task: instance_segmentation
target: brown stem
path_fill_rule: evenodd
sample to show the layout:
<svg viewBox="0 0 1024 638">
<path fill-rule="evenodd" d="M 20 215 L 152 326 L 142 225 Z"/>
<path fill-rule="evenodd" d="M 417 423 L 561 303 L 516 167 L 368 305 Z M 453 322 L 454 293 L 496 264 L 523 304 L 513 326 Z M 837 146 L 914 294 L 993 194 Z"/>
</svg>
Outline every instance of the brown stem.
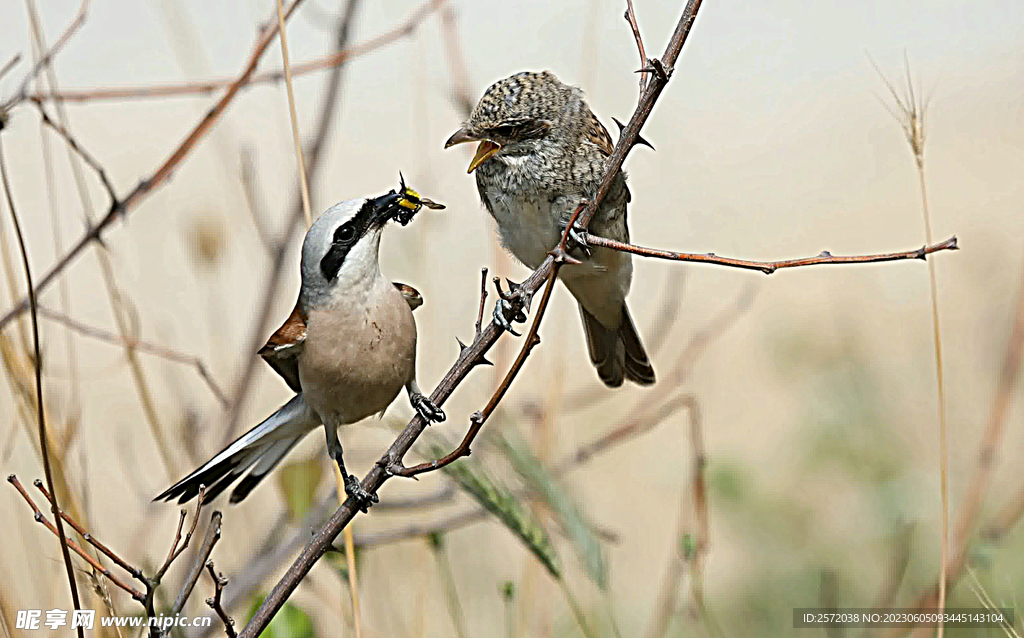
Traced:
<svg viewBox="0 0 1024 638">
<path fill-rule="evenodd" d="M 65 535 L 58 502 L 54 487 L 53 474 L 49 454 L 46 425 L 42 377 L 42 365 L 36 295 L 33 289 L 33 280 L 24 237 L 15 206 L 6 168 L 2 147 L 0 145 L 0 175 L 19 246 L 26 278 L 32 328 L 37 416 L 41 455 L 47 484 L 52 495 L 52 510 L 55 515 L 56 533 L 59 541 L 69 583 L 74 610 L 81 610 L 80 602 L 68 545 L 69 541 Z M 78 632 L 79 638 L 84 638 L 84 630 L 79 625 Z"/>
<path fill-rule="evenodd" d="M 213 560 L 209 560 L 205 565 L 215 586 L 215 595 L 211 598 L 207 599 L 206 603 L 215 611 L 222 621 L 224 625 L 226 635 L 230 638 L 236 638 L 237 634 L 234 628 L 234 621 L 226 612 L 223 608 L 221 601 L 223 591 L 229 580 L 215 571 Z"/>
<path fill-rule="evenodd" d="M 171 565 L 177 558 L 187 548 L 194 533 L 197 527 L 203 505 L 204 505 L 205 489 L 205 485 L 200 485 L 196 508 L 192 523 L 183 541 L 179 547 L 183 523 L 186 517 L 186 510 L 182 509 L 174 541 L 166 559 L 164 563 L 152 580 L 159 583 Z"/>
<path fill-rule="evenodd" d="M 176 598 L 171 609 L 171 614 L 176 615 L 182 610 L 201 574 L 203 566 L 209 559 L 215 545 L 221 537 L 221 531 L 222 515 L 220 511 L 214 511 L 211 517 L 203 543 L 199 550 Z"/>
<path fill-rule="evenodd" d="M 146 597 L 143 593 L 122 581 L 94 558 L 86 552 L 76 543 L 72 539 L 62 538 L 60 530 L 43 515 L 15 475 L 11 473 L 6 480 L 13 485 L 33 511 L 34 519 L 48 529 L 54 536 L 63 540 L 62 546 L 73 551 L 88 563 L 96 572 L 101 574 L 116 586 L 126 592 L 139 602 L 143 602 Z M 66 558 L 70 566 L 70 553 Z M 76 609 L 80 609 L 76 602 Z M 71 577 L 73 583 L 73 571 Z"/>
<path fill-rule="evenodd" d="M 83 0 L 78 11 L 70 24 L 45 54 L 38 59 L 33 67 L 23 80 L 14 96 L 6 103 L 0 107 L 0 111 L 8 109 L 27 97 L 27 89 L 31 82 L 39 73 L 42 69 L 49 65 L 57 53 L 61 51 L 70 39 L 84 24 L 87 17 L 90 0 Z"/>
<path fill-rule="evenodd" d="M 627 4 L 627 9 L 624 17 L 630 25 L 636 42 L 640 58 L 640 68 L 647 67 L 647 58 L 645 49 L 636 19 L 632 0 L 626 0 Z M 641 93 L 644 91 L 645 85 L 646 72 L 640 74 L 639 84 Z"/>
<path fill-rule="evenodd" d="M 59 516 L 64 520 L 90 544 L 120 567 L 137 579 L 142 580 L 144 575 L 141 570 L 129 564 L 106 546 L 95 538 L 69 515 L 62 511 Z M 46 500 L 53 506 L 53 499 L 41 481 L 37 479 L 33 483 L 36 488 L 41 492 Z"/>
<path fill-rule="evenodd" d="M 45 318 L 61 324 L 78 333 L 110 344 L 122 346 L 126 345 L 138 351 L 143 352 L 182 364 L 193 366 L 200 377 L 221 404 L 226 407 L 229 402 L 223 391 L 213 378 L 206 365 L 200 357 L 185 354 L 164 346 L 135 339 L 123 339 L 114 333 L 90 326 L 78 321 L 64 313 L 53 310 L 43 306 L 38 306 L 39 313 Z"/>
<path fill-rule="evenodd" d="M 72 102 L 81 103 L 91 101 L 158 98 L 205 95 L 230 87 L 237 79 L 233 77 L 143 86 L 110 88 L 64 89 L 60 91 L 28 93 L 25 97 L 31 100 Z M 309 61 L 292 65 L 292 76 L 296 77 L 339 66 L 353 59 L 366 55 L 412 34 L 420 23 L 441 4 L 441 0 L 428 0 L 411 14 L 403 23 L 364 42 Z M 241 86 L 246 87 L 282 81 L 284 76 L 283 69 L 251 75 Z M 275 17 L 273 27 L 277 26 Z"/>
<path fill-rule="evenodd" d="M 953 237 L 940 243 L 910 251 L 851 256 L 834 256 L 825 251 L 814 257 L 777 261 L 755 261 L 717 256 L 713 253 L 699 254 L 678 252 L 661 249 L 642 247 L 598 236 L 586 234 L 586 242 L 593 247 L 601 247 L 653 258 L 685 262 L 696 262 L 752 270 L 758 270 L 768 275 L 782 269 L 827 264 L 848 264 L 871 263 L 916 259 L 925 260 L 927 255 L 941 251 L 958 249 L 957 238 Z"/>
<path fill-rule="evenodd" d="M 480 299 L 477 318 L 475 325 L 475 336 L 478 338 L 482 331 L 482 325 L 485 309 L 485 305 L 488 294 L 487 291 L 487 280 L 488 268 L 484 266 L 481 271 L 481 282 Z"/>
</svg>

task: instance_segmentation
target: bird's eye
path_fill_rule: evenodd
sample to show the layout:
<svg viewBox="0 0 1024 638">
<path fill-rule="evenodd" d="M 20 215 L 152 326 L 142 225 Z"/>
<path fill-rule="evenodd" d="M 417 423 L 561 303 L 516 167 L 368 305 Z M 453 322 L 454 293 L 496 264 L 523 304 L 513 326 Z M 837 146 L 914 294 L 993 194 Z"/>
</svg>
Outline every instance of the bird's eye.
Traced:
<svg viewBox="0 0 1024 638">
<path fill-rule="evenodd" d="M 337 242 L 349 243 L 354 239 L 356 233 L 354 227 L 349 225 L 345 225 L 338 228 L 335 233 L 334 240 Z"/>
<path fill-rule="evenodd" d="M 491 129 L 491 132 L 498 136 L 505 137 L 510 137 L 514 135 L 517 131 L 518 127 L 514 125 L 500 125 L 502 126 L 497 126 Z"/>
</svg>

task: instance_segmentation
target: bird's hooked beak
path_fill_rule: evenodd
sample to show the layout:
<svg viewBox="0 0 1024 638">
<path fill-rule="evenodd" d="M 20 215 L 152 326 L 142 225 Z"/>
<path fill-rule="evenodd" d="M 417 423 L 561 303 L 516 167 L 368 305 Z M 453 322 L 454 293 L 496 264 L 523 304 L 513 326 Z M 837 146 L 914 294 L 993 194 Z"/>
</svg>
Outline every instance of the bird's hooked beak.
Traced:
<svg viewBox="0 0 1024 638">
<path fill-rule="evenodd" d="M 385 223 L 394 217 L 396 213 L 400 211 L 403 198 L 401 194 L 392 191 L 384 195 L 374 198 L 371 202 L 372 209 L 370 222 L 372 226 L 383 227 Z"/>
<path fill-rule="evenodd" d="M 446 149 L 458 144 L 479 141 L 480 143 L 475 154 L 468 167 L 467 173 L 471 173 L 482 164 L 501 149 L 501 145 L 487 139 L 478 138 L 464 127 L 458 130 L 446 141 L 445 146 Z"/>
</svg>

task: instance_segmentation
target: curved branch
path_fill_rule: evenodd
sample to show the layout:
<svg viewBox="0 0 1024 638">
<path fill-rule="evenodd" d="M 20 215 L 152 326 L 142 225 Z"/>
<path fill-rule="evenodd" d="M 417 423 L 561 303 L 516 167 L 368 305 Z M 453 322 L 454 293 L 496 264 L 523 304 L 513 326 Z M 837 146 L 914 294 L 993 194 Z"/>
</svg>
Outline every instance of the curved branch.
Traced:
<svg viewBox="0 0 1024 638">
<path fill-rule="evenodd" d="M 587 234 L 585 238 L 588 245 L 594 247 L 602 247 L 647 257 L 674 261 L 703 263 L 752 270 L 758 270 L 769 276 L 780 269 L 828 264 L 855 264 L 917 259 L 925 260 L 927 255 L 944 250 L 959 250 L 956 236 L 942 242 L 910 251 L 850 256 L 835 256 L 825 250 L 817 256 L 779 261 L 755 261 L 717 256 L 713 253 L 698 254 L 677 252 L 668 250 L 638 246 L 594 235 Z"/>
</svg>

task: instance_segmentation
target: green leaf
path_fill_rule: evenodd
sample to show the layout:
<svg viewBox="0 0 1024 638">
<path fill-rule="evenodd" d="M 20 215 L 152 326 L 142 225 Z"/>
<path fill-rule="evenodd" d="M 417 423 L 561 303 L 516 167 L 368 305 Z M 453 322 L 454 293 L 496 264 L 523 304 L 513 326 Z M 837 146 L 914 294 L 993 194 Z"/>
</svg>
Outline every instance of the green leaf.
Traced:
<svg viewBox="0 0 1024 638">
<path fill-rule="evenodd" d="M 566 535 L 574 543 L 578 556 L 588 575 L 602 590 L 606 590 L 608 585 L 608 567 L 604 548 L 598 536 L 594 533 L 581 508 L 554 479 L 540 461 L 523 441 L 518 440 L 514 446 L 506 437 L 498 436 L 496 440 L 498 445 L 510 462 L 515 470 L 523 479 L 529 488 L 542 497 L 554 513 Z"/>
<path fill-rule="evenodd" d="M 479 466 L 470 462 L 465 458 L 443 467 L 443 471 L 482 506 L 497 517 L 508 529 L 514 533 L 541 562 L 555 579 L 561 579 L 561 563 L 549 536 L 534 513 L 504 486 L 498 483 Z M 430 453 L 436 457 L 442 457 L 447 450 L 439 444 L 430 444 Z"/>
<path fill-rule="evenodd" d="M 261 634 L 261 638 L 315 638 L 314 625 L 309 615 L 290 602 L 286 602 L 273 618 Z M 264 601 L 265 596 L 256 596 L 253 601 L 248 616 L 250 621 Z"/>
<path fill-rule="evenodd" d="M 322 456 L 317 455 L 307 460 L 290 462 L 277 471 L 277 475 L 279 486 L 284 496 L 293 520 L 301 520 L 313 504 L 316 491 L 322 479 L 323 469 Z"/>
</svg>

